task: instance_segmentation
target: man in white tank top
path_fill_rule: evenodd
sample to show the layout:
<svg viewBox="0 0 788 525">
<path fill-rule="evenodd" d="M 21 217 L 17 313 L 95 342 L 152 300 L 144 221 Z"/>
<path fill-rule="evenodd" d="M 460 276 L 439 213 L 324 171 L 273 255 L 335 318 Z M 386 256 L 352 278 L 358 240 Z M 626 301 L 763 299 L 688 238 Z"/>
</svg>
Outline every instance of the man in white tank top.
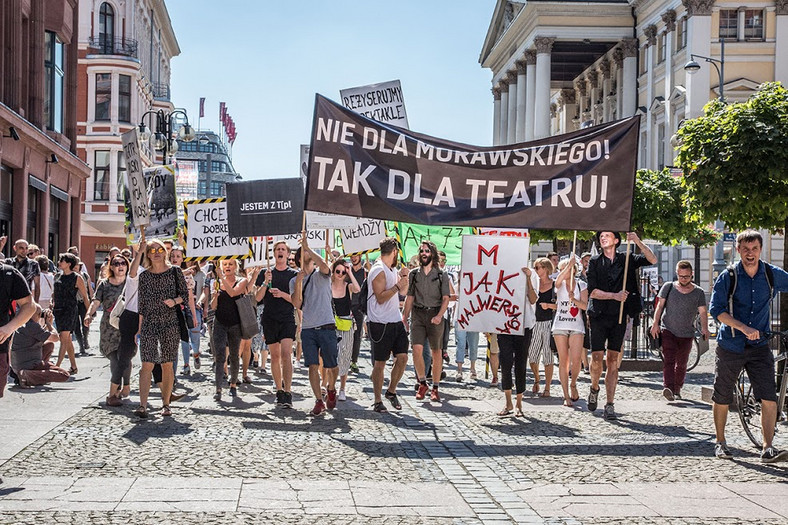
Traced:
<svg viewBox="0 0 788 525">
<path fill-rule="evenodd" d="M 380 413 L 387 411 L 382 401 L 382 392 L 385 364 L 393 353 L 396 362 L 392 368 L 390 382 L 385 396 L 396 410 L 401 410 L 401 405 L 396 395 L 396 388 L 404 372 L 408 357 L 408 337 L 399 308 L 399 295 L 407 289 L 408 281 L 407 275 L 401 277 L 395 267 L 399 251 L 397 240 L 391 236 L 380 241 L 381 255 L 371 269 L 368 276 L 367 306 L 368 328 L 371 341 L 371 351 L 374 361 L 372 377 L 375 400 L 373 410 Z"/>
</svg>

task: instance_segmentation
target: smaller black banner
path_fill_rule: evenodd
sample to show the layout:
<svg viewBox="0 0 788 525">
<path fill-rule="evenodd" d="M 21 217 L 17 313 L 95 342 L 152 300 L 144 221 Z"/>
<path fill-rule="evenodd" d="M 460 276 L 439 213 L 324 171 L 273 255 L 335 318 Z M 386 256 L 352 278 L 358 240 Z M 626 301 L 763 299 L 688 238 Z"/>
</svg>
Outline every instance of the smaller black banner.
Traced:
<svg viewBox="0 0 788 525">
<path fill-rule="evenodd" d="M 231 237 L 246 237 L 280 235 L 298 233 L 302 228 L 304 190 L 301 178 L 288 178 L 282 179 L 261 180 L 226 183 L 227 202 L 228 232 Z"/>
</svg>

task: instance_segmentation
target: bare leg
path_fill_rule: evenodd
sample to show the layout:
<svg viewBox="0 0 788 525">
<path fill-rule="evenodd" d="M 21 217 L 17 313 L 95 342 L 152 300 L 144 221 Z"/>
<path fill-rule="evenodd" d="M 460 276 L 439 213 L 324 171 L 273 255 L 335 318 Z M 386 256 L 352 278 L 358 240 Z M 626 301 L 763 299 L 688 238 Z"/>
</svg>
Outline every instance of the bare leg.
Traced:
<svg viewBox="0 0 788 525">
<path fill-rule="evenodd" d="M 512 391 L 510 390 L 504 390 L 505 400 L 505 410 L 511 410 L 514 408 L 512 400 Z"/>
<path fill-rule="evenodd" d="M 140 406 L 145 407 L 147 406 L 147 401 L 151 385 L 151 374 L 155 363 L 143 362 L 140 371 L 139 388 Z"/>
<path fill-rule="evenodd" d="M 384 370 L 387 361 L 379 361 L 375 360 L 373 366 L 372 378 L 373 386 L 374 402 L 378 403 L 382 401 L 381 397 L 384 378 Z"/>
<path fill-rule="evenodd" d="M 571 398 L 569 390 L 569 373 L 570 365 L 568 336 L 558 335 L 554 337 L 559 355 L 559 380 L 562 388 L 565 406 L 572 406 Z M 572 378 L 573 382 L 576 378 L 573 374 Z"/>
<path fill-rule="evenodd" d="M 309 366 L 308 374 L 311 388 L 316 399 L 322 400 L 321 381 L 317 363 Z"/>
<path fill-rule="evenodd" d="M 275 389 L 277 391 L 282 389 L 283 379 L 283 374 L 284 362 L 282 358 L 282 352 L 280 343 L 276 343 L 269 345 L 269 349 L 271 358 L 271 372 Z M 291 366 L 291 371 L 292 369 L 292 363 Z"/>
<path fill-rule="evenodd" d="M 174 381 L 173 363 L 171 362 L 161 363 L 162 375 L 162 381 L 160 386 L 163 406 L 169 406 L 170 402 L 170 396 L 172 392 Z"/>
<path fill-rule="evenodd" d="M 606 392 L 607 398 L 606 402 L 610 404 L 614 403 L 614 399 L 618 378 L 618 371 L 621 352 L 607 351 L 607 369 L 605 377 Z"/>
<path fill-rule="evenodd" d="M 241 342 L 239 351 L 240 355 L 242 370 L 242 378 L 248 377 L 248 372 L 249 364 L 251 360 L 251 339 L 242 339 Z"/>
<path fill-rule="evenodd" d="M 331 368 L 323 368 L 324 376 L 324 380 L 328 391 L 334 391 L 336 388 L 336 382 L 338 374 L 338 367 Z"/>
<path fill-rule="evenodd" d="M 592 356 L 590 368 L 591 382 L 591 390 L 599 390 L 599 382 L 603 369 L 603 365 L 604 351 L 593 351 Z"/>
<path fill-rule="evenodd" d="M 582 356 L 585 352 L 583 345 L 583 335 L 573 335 L 569 337 L 569 368 L 571 372 L 571 376 L 570 393 L 572 398 L 578 398 L 579 394 L 577 390 L 577 379 L 579 375 L 581 366 Z"/>
<path fill-rule="evenodd" d="M 492 379 L 498 379 L 499 361 L 499 354 L 490 354 L 490 365 L 492 373 Z"/>
<path fill-rule="evenodd" d="M 280 343 L 280 356 L 281 372 L 280 381 L 283 381 L 284 385 L 284 391 L 289 392 L 291 391 L 293 372 L 293 362 L 292 358 L 293 348 L 293 339 L 282 339 Z M 280 388 L 278 385 L 276 389 Z"/>
<path fill-rule="evenodd" d="M 552 380 L 554 364 L 544 365 L 545 373 L 545 385 L 544 390 L 541 397 L 550 397 L 550 385 Z"/>
<path fill-rule="evenodd" d="M 442 373 L 443 362 L 442 351 L 441 349 L 432 349 L 432 371 L 433 387 L 439 385 Z"/>
<path fill-rule="evenodd" d="M 346 387 L 346 382 L 348 375 L 346 374 L 340 377 L 340 390 L 342 390 L 344 391 Z"/>
<path fill-rule="evenodd" d="M 539 372 L 539 362 L 529 362 L 529 364 L 534 376 L 534 384 L 531 391 L 535 394 L 539 392 L 540 375 Z"/>
<path fill-rule="evenodd" d="M 70 331 L 63 331 L 59 333 L 60 342 L 60 346 L 58 358 L 56 364 L 59 368 L 67 353 L 70 363 L 70 367 L 75 370 L 77 369 L 77 364 L 75 358 L 75 354 Z"/>
<path fill-rule="evenodd" d="M 772 446 L 777 415 L 777 403 L 773 401 L 762 400 L 761 405 L 761 419 L 763 438 L 763 451 Z"/>
<path fill-rule="evenodd" d="M 423 345 L 413 345 L 413 363 L 417 378 L 419 381 L 426 380 L 425 371 L 425 366 L 423 352 Z"/>
<path fill-rule="evenodd" d="M 716 442 L 725 442 L 725 429 L 729 408 L 729 406 L 716 403 L 713 403 L 713 417 L 715 429 Z M 763 407 L 762 409 L 762 416 L 763 414 Z M 764 438 L 764 445 L 766 440 Z"/>
<path fill-rule="evenodd" d="M 408 359 L 407 353 L 403 353 L 395 356 L 395 360 L 394 365 L 391 371 L 391 376 L 388 389 L 388 392 L 396 393 L 396 388 L 404 373 Z"/>
</svg>

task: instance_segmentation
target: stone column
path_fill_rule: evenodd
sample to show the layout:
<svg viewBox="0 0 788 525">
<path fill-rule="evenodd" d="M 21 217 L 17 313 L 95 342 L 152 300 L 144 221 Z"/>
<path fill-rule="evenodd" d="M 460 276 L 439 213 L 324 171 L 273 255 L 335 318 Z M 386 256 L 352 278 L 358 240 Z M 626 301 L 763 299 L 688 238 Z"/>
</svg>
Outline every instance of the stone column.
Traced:
<svg viewBox="0 0 788 525">
<path fill-rule="evenodd" d="M 632 38 L 622 40 L 623 64 L 622 101 L 620 118 L 632 117 L 635 114 L 637 105 L 637 65 L 638 43 L 637 39 Z"/>
<path fill-rule="evenodd" d="M 563 109 L 560 115 L 560 133 L 566 133 L 574 130 L 574 119 L 577 107 L 576 102 L 576 95 L 574 89 L 568 88 L 570 89 L 562 89 L 559 100 L 559 104 Z"/>
<path fill-rule="evenodd" d="M 686 56 L 693 54 L 711 57 L 711 36 L 712 24 L 711 17 L 714 0 L 682 0 L 688 14 L 687 27 L 687 43 Z M 686 73 L 686 93 L 685 112 L 686 118 L 694 118 L 702 115 L 704 106 L 710 98 L 711 78 L 717 79 L 717 74 L 712 64 L 704 64 L 700 71 L 692 75 Z"/>
<path fill-rule="evenodd" d="M 585 113 L 588 111 L 586 98 L 587 96 L 587 83 L 584 77 L 575 82 L 576 94 L 577 92 L 576 98 L 578 105 L 579 113 L 580 117 L 579 119 L 581 124 L 585 121 L 586 117 Z"/>
<path fill-rule="evenodd" d="M 534 139 L 544 138 L 550 135 L 550 100 L 551 78 L 551 50 L 555 39 L 548 37 L 538 37 L 535 39 L 536 53 L 536 81 L 535 92 Z"/>
<path fill-rule="evenodd" d="M 8 242 L 14 242 L 18 239 L 27 239 L 27 233 L 28 208 L 29 184 L 29 168 L 31 151 L 28 145 L 25 149 L 22 169 L 14 169 L 12 181 L 14 201 L 21 210 L 19 213 L 15 209 L 13 214 L 12 235 L 12 239 Z"/>
<path fill-rule="evenodd" d="M 648 169 L 656 169 L 656 149 L 654 146 L 656 130 L 653 124 L 651 109 L 651 104 L 654 99 L 654 78 L 655 56 L 656 36 L 657 30 L 654 24 L 645 27 L 644 32 L 647 39 L 646 44 L 646 53 L 647 68 L 646 81 L 646 92 L 647 110 L 645 122 L 645 126 L 647 150 L 645 162 Z"/>
<path fill-rule="evenodd" d="M 616 118 L 618 119 L 622 118 L 622 110 L 623 92 L 622 88 L 623 84 L 623 62 L 624 58 L 623 51 L 619 46 L 613 52 L 612 57 L 615 65 L 616 83 Z"/>
<path fill-rule="evenodd" d="M 24 113 L 21 100 L 21 83 L 23 67 L 22 32 L 21 16 L 22 10 L 22 0 L 10 0 L 6 5 L 6 49 L 17 50 L 6 58 L 8 62 L 4 76 L 5 90 L 5 98 L 4 103 L 17 113 Z"/>
<path fill-rule="evenodd" d="M 502 142 L 500 141 L 501 119 L 501 92 L 500 88 L 496 86 L 497 87 L 492 88 L 492 91 L 494 99 L 494 112 L 493 135 L 493 145 L 498 145 Z"/>
<path fill-rule="evenodd" d="M 516 119 L 515 142 L 521 142 L 525 141 L 526 112 L 526 62 L 521 60 L 516 62 L 517 70 L 517 86 L 516 109 Z"/>
<path fill-rule="evenodd" d="M 611 120 L 610 96 L 612 91 L 611 64 L 609 60 L 605 59 L 600 64 L 600 70 L 602 78 L 602 94 L 602 104 L 603 102 L 602 119 L 605 123 Z"/>
<path fill-rule="evenodd" d="M 599 74 L 597 70 L 590 70 L 587 75 L 589 81 L 590 89 L 589 96 L 590 94 L 590 102 L 588 110 L 590 111 L 591 117 L 594 121 L 594 125 L 600 123 L 600 116 L 597 111 L 597 105 L 599 98 Z"/>
<path fill-rule="evenodd" d="M 43 116 L 44 100 L 44 79 L 43 67 L 31 67 L 29 71 L 29 101 L 23 101 L 29 110 L 28 119 L 32 124 L 40 129 L 44 128 Z M 30 64 L 44 65 L 44 0 L 32 0 L 30 16 Z"/>
<path fill-rule="evenodd" d="M 661 162 L 665 165 L 673 165 L 673 149 L 670 143 L 670 139 L 674 132 L 673 114 L 670 97 L 674 86 L 673 61 L 673 49 L 676 24 L 676 14 L 674 10 L 669 10 L 662 14 L 662 19 L 665 23 L 666 28 L 665 43 L 666 49 L 664 87 L 665 130 L 664 148 L 664 157 Z"/>
<path fill-rule="evenodd" d="M 500 128 L 499 140 L 500 138 L 500 144 L 508 144 L 508 101 L 509 97 L 508 82 L 505 76 L 499 83 L 501 94 Z"/>
<path fill-rule="evenodd" d="M 534 136 L 535 97 L 536 75 L 536 51 L 529 50 L 524 53 L 526 65 L 526 98 L 525 121 L 525 141 L 533 140 Z"/>
<path fill-rule="evenodd" d="M 775 0 L 776 9 L 775 14 L 776 25 L 775 68 L 774 76 L 775 80 L 782 82 L 784 86 L 788 86 L 788 0 Z"/>
<path fill-rule="evenodd" d="M 517 75 L 515 71 L 510 71 L 507 73 L 508 89 L 508 100 L 507 135 L 507 143 L 510 144 L 516 142 L 516 131 L 517 115 L 516 111 L 517 107 L 517 92 L 520 88 L 517 84 Z"/>
</svg>

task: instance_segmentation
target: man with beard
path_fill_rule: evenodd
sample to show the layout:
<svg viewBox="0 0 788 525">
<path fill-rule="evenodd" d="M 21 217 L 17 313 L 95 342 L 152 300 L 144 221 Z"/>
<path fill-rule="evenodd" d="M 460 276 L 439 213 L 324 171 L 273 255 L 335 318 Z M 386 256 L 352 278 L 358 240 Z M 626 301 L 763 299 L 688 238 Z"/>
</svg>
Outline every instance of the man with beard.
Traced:
<svg viewBox="0 0 788 525">
<path fill-rule="evenodd" d="M 292 408 L 292 397 L 291 388 L 293 373 L 292 354 L 293 344 L 296 334 L 296 326 L 292 301 L 289 291 L 291 281 L 298 273 L 288 266 L 288 260 L 290 249 L 285 241 L 280 241 L 274 244 L 275 267 L 259 274 L 255 284 L 258 288 L 255 297 L 258 303 L 262 302 L 264 306 L 261 321 L 264 339 L 269 348 L 271 363 L 271 371 L 276 390 L 276 404 L 283 408 Z"/>
<path fill-rule="evenodd" d="M 361 299 L 367 301 L 372 354 L 374 362 L 372 375 L 374 399 L 373 410 L 381 414 L 387 411 L 382 401 L 382 392 L 385 365 L 392 354 L 395 360 L 391 373 L 391 377 L 385 397 L 397 411 L 402 408 L 396 394 L 396 388 L 407 364 L 408 338 L 399 310 L 399 295 L 406 287 L 407 281 L 405 276 L 400 276 L 395 267 L 399 253 L 397 240 L 389 236 L 380 242 L 380 256 L 369 272 L 368 296 Z"/>
<path fill-rule="evenodd" d="M 428 340 L 432 356 L 432 371 L 433 385 L 430 401 L 440 402 L 438 390 L 443 364 L 442 353 L 443 317 L 448 307 L 450 290 L 447 274 L 438 268 L 438 249 L 432 241 L 423 241 L 420 246 L 418 259 L 420 267 L 414 268 L 409 274 L 409 281 L 406 299 L 402 314 L 402 319 L 406 329 L 410 326 L 413 359 L 419 385 L 416 395 L 417 400 L 423 400 L 428 388 L 425 373 L 425 365 L 422 353 L 425 339 Z"/>
<path fill-rule="evenodd" d="M 29 288 L 33 292 L 33 301 L 38 302 L 40 290 L 40 275 L 39 266 L 34 260 L 27 257 L 29 246 L 28 242 L 24 239 L 19 239 L 13 245 L 15 257 L 6 259 L 4 263 L 11 266 L 20 272 L 25 279 Z M 8 237 L 4 236 L 0 238 L 0 250 L 2 250 Z"/>
<path fill-rule="evenodd" d="M 351 312 L 355 322 L 355 326 L 352 352 L 350 370 L 355 373 L 359 373 L 358 361 L 360 350 L 361 339 L 364 327 L 364 314 L 361 310 L 360 306 L 362 301 L 366 299 L 361 297 L 359 293 L 353 293 L 351 299 Z M 350 256 L 352 268 L 351 270 L 356 281 L 360 286 L 367 278 L 368 264 L 363 266 L 361 256 L 356 254 Z"/>
<path fill-rule="evenodd" d="M 626 315 L 634 316 L 638 314 L 641 308 L 637 270 L 640 267 L 656 263 L 657 259 L 651 250 L 633 232 L 627 233 L 627 240 L 635 243 L 643 254 L 629 254 L 628 273 L 626 277 L 626 289 L 624 289 L 624 273 L 626 254 L 617 252 L 617 248 L 621 241 L 621 236 L 618 232 L 602 231 L 596 233 L 596 240 L 602 251 L 599 255 L 592 257 L 589 263 L 587 274 L 589 297 L 588 315 L 590 319 L 590 339 L 592 358 L 590 369 L 591 375 L 591 386 L 587 405 L 590 412 L 596 410 L 598 402 L 599 384 L 606 350 L 607 371 L 605 376 L 606 396 L 606 404 L 604 410 L 604 419 L 612 420 L 617 418 L 614 409 L 614 397 L 618 378 L 619 358 L 626 328 Z M 620 303 L 625 301 L 624 318 L 619 322 Z"/>
</svg>

